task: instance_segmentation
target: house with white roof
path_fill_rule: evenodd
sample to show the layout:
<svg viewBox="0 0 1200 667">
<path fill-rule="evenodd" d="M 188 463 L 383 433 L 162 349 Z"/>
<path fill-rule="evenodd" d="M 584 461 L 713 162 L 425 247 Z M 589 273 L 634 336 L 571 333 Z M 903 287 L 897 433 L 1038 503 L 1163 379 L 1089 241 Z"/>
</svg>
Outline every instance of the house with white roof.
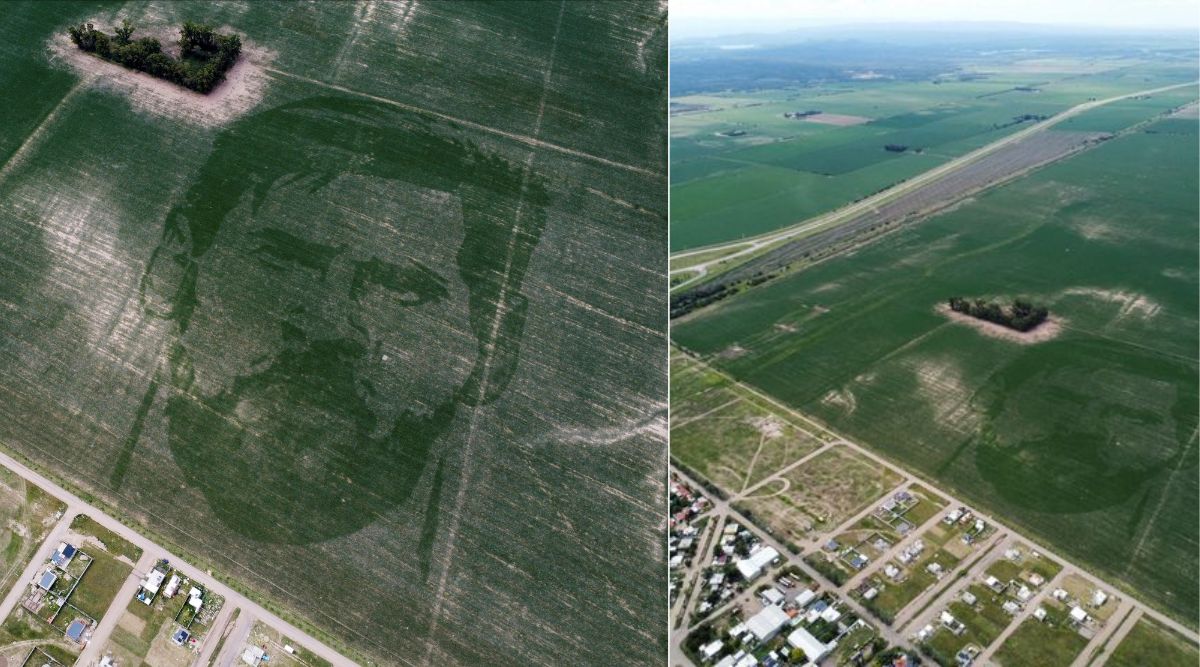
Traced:
<svg viewBox="0 0 1200 667">
<path fill-rule="evenodd" d="M 760 548 L 752 553 L 746 558 L 737 560 L 736 566 L 745 581 L 751 581 L 761 575 L 764 569 L 779 557 L 778 551 L 773 547 L 768 546 Z"/>
<path fill-rule="evenodd" d="M 814 637 L 807 629 L 800 627 L 788 635 L 787 640 L 788 644 L 803 651 L 806 659 L 811 663 L 818 663 L 830 653 L 832 646 L 824 643 Z"/>
<path fill-rule="evenodd" d="M 790 620 L 789 615 L 778 606 L 767 606 L 749 619 L 745 623 L 750 633 L 761 642 L 770 641 Z"/>
</svg>

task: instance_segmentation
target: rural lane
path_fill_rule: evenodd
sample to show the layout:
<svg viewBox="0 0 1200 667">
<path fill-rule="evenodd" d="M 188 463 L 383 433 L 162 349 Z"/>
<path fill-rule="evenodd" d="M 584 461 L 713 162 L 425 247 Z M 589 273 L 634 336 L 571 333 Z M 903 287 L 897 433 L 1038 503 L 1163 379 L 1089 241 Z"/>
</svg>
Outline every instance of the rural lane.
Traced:
<svg viewBox="0 0 1200 667">
<path fill-rule="evenodd" d="M 71 517 L 76 514 L 86 514 L 98 524 L 112 531 L 156 558 L 168 558 L 175 568 L 224 598 L 227 605 L 236 605 L 272 626 L 313 653 L 337 667 L 352 667 L 355 663 L 302 630 L 275 615 L 244 595 L 192 565 L 129 527 L 81 499 L 56 483 L 4 453 L 0 453 L 0 463 L 68 505 L 63 520 L 59 522 L 39 550 L 0 608 L 4 619 L 20 598 L 21 589 L 29 582 L 61 537 L 57 537 L 65 534 Z"/>
<path fill-rule="evenodd" d="M 75 664 L 84 667 L 96 667 L 102 658 L 102 650 L 107 644 L 109 638 L 140 586 L 142 577 L 152 569 L 156 561 L 152 553 L 144 549 L 142 555 L 132 569 L 126 580 L 92 633 L 88 644 L 81 653 Z"/>
</svg>

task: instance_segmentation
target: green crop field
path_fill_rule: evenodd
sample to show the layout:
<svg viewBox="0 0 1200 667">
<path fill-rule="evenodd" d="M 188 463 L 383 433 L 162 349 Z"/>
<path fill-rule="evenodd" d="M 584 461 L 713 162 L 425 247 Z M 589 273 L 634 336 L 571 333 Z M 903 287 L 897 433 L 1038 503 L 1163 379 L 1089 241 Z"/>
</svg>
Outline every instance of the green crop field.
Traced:
<svg viewBox="0 0 1200 667">
<path fill-rule="evenodd" d="M 984 194 L 958 208 L 892 234 L 853 253 L 747 291 L 675 324 L 672 339 L 722 370 L 931 478 L 1176 616 L 1194 622 L 1198 605 L 1193 557 L 1197 549 L 1197 279 L 1197 148 L 1194 134 L 1181 137 L 1179 118 L 1158 122 Z M 1061 326 L 1058 336 L 1032 345 L 995 338 L 944 317 L 935 308 L 953 296 L 1029 298 L 1047 305 Z M 1146 109 L 1141 119 L 1151 118 L 1161 109 Z"/>
<path fill-rule="evenodd" d="M 1114 667 L 1175 667 L 1185 665 L 1194 665 L 1200 663 L 1200 647 L 1150 619 L 1144 617 L 1139 619 L 1132 629 L 1116 647 L 1109 658 L 1104 664 Z"/>
<path fill-rule="evenodd" d="M 767 90 L 679 96 L 671 102 L 696 108 L 671 118 L 672 251 L 683 251 L 773 231 L 853 202 L 1028 126 L 1015 120 L 1022 116 L 1049 116 L 1091 99 L 1130 93 L 1195 79 L 1194 70 L 1131 57 L 1099 62 L 1085 58 L 1036 63 L 1037 67 L 1025 72 L 1005 54 L 1003 61 L 966 64 L 974 76 L 920 81 L 869 80 Z M 1061 124 L 1060 130 L 1113 132 L 1145 117 L 1146 111 L 1161 112 L 1186 101 L 1190 91 L 1175 92 L 1119 102 Z M 784 113 L 808 110 L 854 117 L 870 122 L 841 126 L 782 117 Z M 904 145 L 911 150 L 903 153 L 885 151 L 886 144 Z M 957 68 L 948 60 L 947 71 Z"/>
<path fill-rule="evenodd" d="M 666 9 L 659 3 L 184 3 L 6 2 L 0 51 L 0 199 L 0 445 L 34 462 L 366 664 L 598 664 L 617 654 L 630 664 L 654 664 L 665 641 L 665 569 L 659 534 L 664 502 L 666 183 Z M 63 46 L 68 25 L 91 19 L 107 31 L 124 17 L 152 34 L 167 34 L 184 20 L 202 21 L 242 35 L 244 59 L 210 98 L 200 99 Z"/>
</svg>

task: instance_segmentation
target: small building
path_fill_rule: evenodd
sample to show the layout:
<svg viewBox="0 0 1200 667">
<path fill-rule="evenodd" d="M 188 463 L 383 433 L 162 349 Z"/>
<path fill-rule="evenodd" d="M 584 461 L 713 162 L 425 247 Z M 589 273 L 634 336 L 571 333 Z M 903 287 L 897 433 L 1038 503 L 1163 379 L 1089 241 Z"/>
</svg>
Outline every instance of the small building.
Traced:
<svg viewBox="0 0 1200 667">
<path fill-rule="evenodd" d="M 977 597 L 969 591 L 962 591 L 961 599 L 965 604 L 970 605 L 975 605 L 977 601 Z"/>
<path fill-rule="evenodd" d="M 990 589 L 997 593 L 1003 593 L 1006 587 L 1006 585 L 999 581 L 996 577 L 989 575 L 984 582 Z"/>
<path fill-rule="evenodd" d="M 1045 582 L 1044 577 L 1037 573 L 1033 573 L 1027 578 L 1030 584 L 1036 587 L 1041 587 Z"/>
<path fill-rule="evenodd" d="M 1081 606 L 1076 606 L 1071 609 L 1069 616 L 1072 620 L 1078 623 L 1083 624 L 1088 622 L 1089 616 Z"/>
<path fill-rule="evenodd" d="M 751 581 L 761 575 L 766 567 L 779 558 L 779 552 L 773 547 L 766 546 L 755 551 L 748 557 L 737 561 L 736 566 L 739 572 L 746 581 Z"/>
<path fill-rule="evenodd" d="M 718 639 L 700 647 L 700 654 L 703 660 L 711 660 L 717 656 L 724 648 L 724 642 Z"/>
<path fill-rule="evenodd" d="M 196 587 L 192 587 L 189 592 L 187 604 L 192 607 L 195 613 L 199 613 L 200 610 L 203 604 L 203 598 L 204 592 L 200 589 Z"/>
<path fill-rule="evenodd" d="M 141 588 L 145 595 L 139 595 L 139 599 L 149 606 L 153 599 L 158 593 L 166 577 L 165 573 L 155 568 L 148 573 L 141 583 Z"/>
<path fill-rule="evenodd" d="M 186 644 L 190 637 L 189 633 L 186 629 L 178 628 L 172 635 L 172 642 L 179 646 L 182 646 Z"/>
<path fill-rule="evenodd" d="M 746 621 L 747 630 L 761 642 L 767 641 L 773 638 L 791 619 L 789 615 L 778 606 L 767 606 Z"/>
<path fill-rule="evenodd" d="M 965 631 L 965 626 L 947 611 L 942 611 L 939 619 L 940 623 L 954 634 L 958 635 Z"/>
<path fill-rule="evenodd" d="M 66 630 L 65 635 L 67 639 L 77 644 L 81 645 L 85 644 L 84 634 L 88 626 L 88 622 L 82 619 L 76 619 L 70 624 Z"/>
<path fill-rule="evenodd" d="M 831 606 L 821 612 L 820 617 L 823 620 L 830 623 L 836 622 L 843 614 L 836 608 Z"/>
<path fill-rule="evenodd" d="M 787 643 L 794 648 L 800 649 L 804 654 L 807 661 L 814 664 L 818 663 L 830 653 L 831 647 L 817 639 L 803 627 L 799 627 L 787 636 Z"/>
<path fill-rule="evenodd" d="M 1069 598 L 1069 593 L 1065 589 L 1061 588 L 1057 588 L 1051 594 L 1053 598 L 1059 601 L 1064 602 Z"/>
<path fill-rule="evenodd" d="M 1040 621 L 1044 621 L 1047 615 L 1046 611 L 1043 607 L 1039 606 L 1034 611 L 1032 615 L 1036 620 Z"/>
<path fill-rule="evenodd" d="M 1002 605 L 1003 610 L 1010 615 L 1016 615 L 1020 611 L 1021 607 L 1015 602 L 1011 600 L 1006 600 Z"/>
<path fill-rule="evenodd" d="M 1104 605 L 1108 598 L 1108 595 L 1104 591 L 1097 589 L 1094 593 L 1092 599 L 1092 603 L 1093 607 L 1100 607 Z"/>
<path fill-rule="evenodd" d="M 169 599 L 173 597 L 178 591 L 181 584 L 181 579 L 178 574 L 172 574 L 172 575 L 163 591 L 164 596 Z"/>
<path fill-rule="evenodd" d="M 780 605 L 785 599 L 783 594 L 778 590 L 772 587 L 762 591 L 761 597 L 764 605 Z"/>
<path fill-rule="evenodd" d="M 42 576 L 38 583 L 38 587 L 48 592 L 49 592 L 58 579 L 58 575 L 51 571 L 47 571 Z"/>
<path fill-rule="evenodd" d="M 1026 602 L 1030 600 L 1033 595 L 1033 591 L 1023 584 L 1017 591 L 1016 596 L 1021 602 Z"/>
<path fill-rule="evenodd" d="M 798 594 L 794 601 L 801 609 L 806 606 L 817 596 L 811 589 L 805 589 Z"/>
<path fill-rule="evenodd" d="M 869 601 L 874 599 L 878 594 L 878 588 L 872 586 L 863 593 L 863 598 Z"/>
<path fill-rule="evenodd" d="M 60 542 L 57 549 L 51 557 L 51 562 L 57 567 L 65 569 L 77 552 L 76 547 L 66 542 Z"/>
</svg>

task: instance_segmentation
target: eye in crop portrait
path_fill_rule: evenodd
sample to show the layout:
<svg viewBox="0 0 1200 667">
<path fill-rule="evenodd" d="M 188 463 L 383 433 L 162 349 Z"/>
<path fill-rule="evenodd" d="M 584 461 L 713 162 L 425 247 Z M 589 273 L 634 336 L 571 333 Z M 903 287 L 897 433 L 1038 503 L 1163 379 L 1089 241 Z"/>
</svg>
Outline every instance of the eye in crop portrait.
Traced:
<svg viewBox="0 0 1200 667">
<path fill-rule="evenodd" d="M 0 663 L 50 665 L 660 665 L 665 656 L 667 564 L 661 541 L 667 505 L 667 8 L 664 2 L 427 2 L 423 0 L 288 3 L 104 2 L 11 2 L 0 27 L 0 96 L 19 101 L 0 114 L 0 494 L 0 570 Z"/>
</svg>

